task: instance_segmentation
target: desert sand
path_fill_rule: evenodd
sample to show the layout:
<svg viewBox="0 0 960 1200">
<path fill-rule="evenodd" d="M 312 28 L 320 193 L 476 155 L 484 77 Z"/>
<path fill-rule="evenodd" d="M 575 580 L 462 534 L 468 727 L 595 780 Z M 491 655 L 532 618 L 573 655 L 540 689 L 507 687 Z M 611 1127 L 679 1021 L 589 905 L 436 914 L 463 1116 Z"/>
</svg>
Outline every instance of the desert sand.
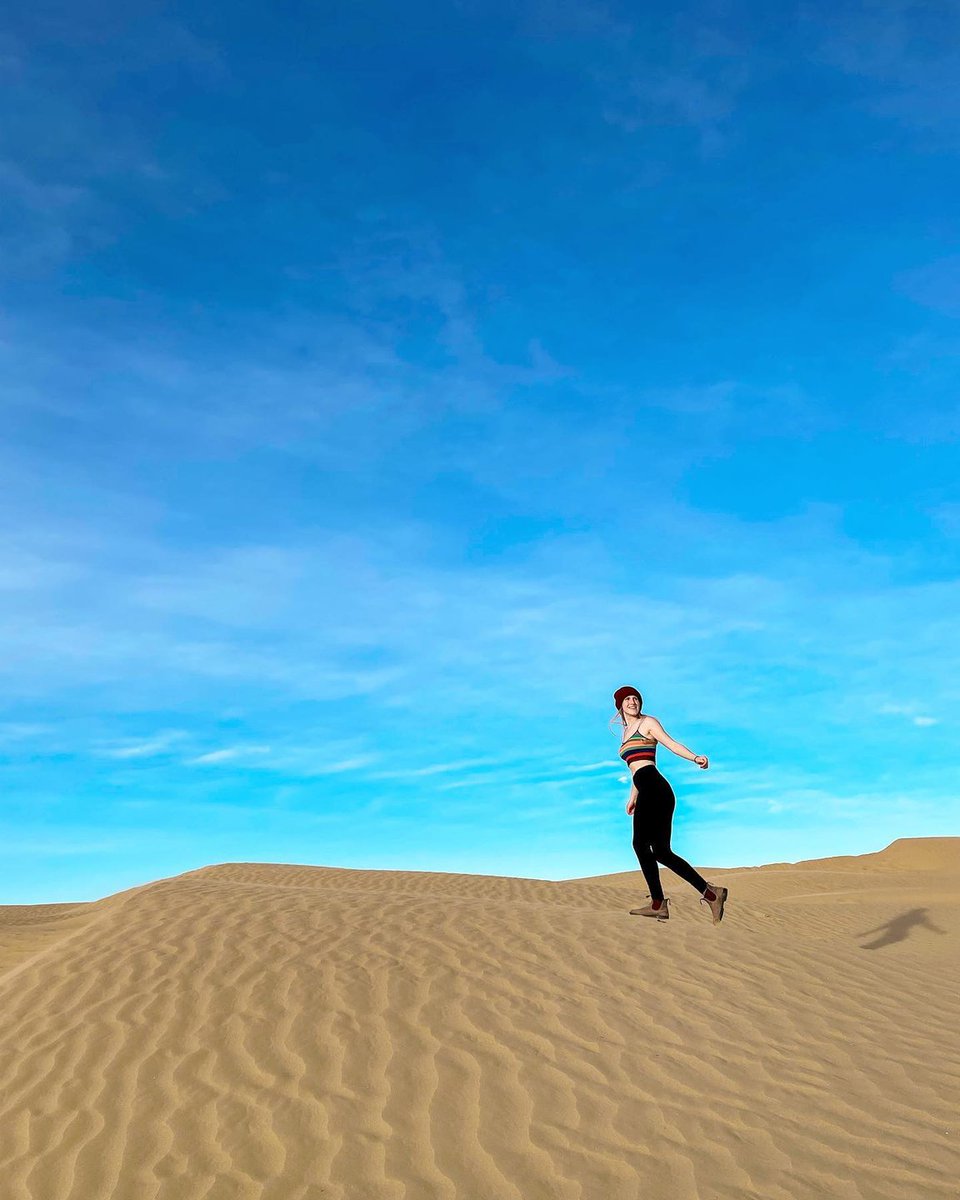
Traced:
<svg viewBox="0 0 960 1200">
<path fill-rule="evenodd" d="M 960 1193 L 960 838 L 900 840 L 877 854 L 703 873 L 731 888 L 726 917 L 715 927 L 690 887 L 663 871 L 673 917 L 663 924 L 626 914 L 646 893 L 639 872 L 554 883 L 526 879 L 255 864 L 215 865 L 86 904 L 0 908 L 0 1199 L 5 1200 L 433 1200 L 815 1200 L 922 1200 Z"/>
</svg>

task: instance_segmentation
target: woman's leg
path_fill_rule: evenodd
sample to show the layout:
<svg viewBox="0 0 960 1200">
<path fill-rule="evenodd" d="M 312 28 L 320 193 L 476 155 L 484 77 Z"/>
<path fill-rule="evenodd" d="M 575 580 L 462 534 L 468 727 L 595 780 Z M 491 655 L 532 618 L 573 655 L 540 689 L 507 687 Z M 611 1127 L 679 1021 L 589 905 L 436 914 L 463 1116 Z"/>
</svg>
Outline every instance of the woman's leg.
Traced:
<svg viewBox="0 0 960 1200">
<path fill-rule="evenodd" d="M 653 840 L 653 827 L 650 822 L 650 806 L 647 800 L 646 791 L 641 780 L 641 786 L 638 790 L 637 804 L 633 816 L 633 847 L 653 901 L 663 901 L 663 894 L 657 862 L 652 846 Z M 645 774 L 650 768 L 639 769 L 637 775 Z"/>
<path fill-rule="evenodd" d="M 650 892 L 650 900 L 664 900 L 664 890 L 660 885 L 660 869 L 656 862 L 656 855 L 653 851 L 653 828 L 649 822 L 649 804 L 644 804 L 642 795 L 637 793 L 637 805 L 634 811 L 634 851 Z"/>
<path fill-rule="evenodd" d="M 656 803 L 652 804 L 651 850 L 657 860 L 695 888 L 702 894 L 709 889 L 709 884 L 690 864 L 671 849 L 672 823 L 676 802 L 675 794 L 668 780 L 657 772 L 658 780 L 651 780 L 651 784 L 655 784 Z"/>
</svg>

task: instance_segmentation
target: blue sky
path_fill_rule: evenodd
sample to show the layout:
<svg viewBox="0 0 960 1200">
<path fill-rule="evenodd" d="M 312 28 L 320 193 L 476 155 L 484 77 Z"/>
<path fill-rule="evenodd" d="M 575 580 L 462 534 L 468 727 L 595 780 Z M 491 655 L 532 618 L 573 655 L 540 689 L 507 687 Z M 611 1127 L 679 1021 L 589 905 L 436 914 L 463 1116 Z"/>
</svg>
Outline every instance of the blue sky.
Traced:
<svg viewBox="0 0 960 1200">
<path fill-rule="evenodd" d="M 712 762 L 708 773 L 660 751 L 679 800 L 673 845 L 697 865 L 739 865 L 877 850 L 895 837 L 960 833 L 955 749 L 958 714 L 957 368 L 960 363 L 960 14 L 951 3 L 619 5 L 154 4 L 109 2 L 20 6 L 0 38 L 6 93 L 0 104 L 0 357 L 4 429 L 0 521 L 0 902 L 82 900 L 217 861 L 253 860 L 566 878 L 634 868 L 610 694 L 632 682 L 669 731 Z"/>
</svg>

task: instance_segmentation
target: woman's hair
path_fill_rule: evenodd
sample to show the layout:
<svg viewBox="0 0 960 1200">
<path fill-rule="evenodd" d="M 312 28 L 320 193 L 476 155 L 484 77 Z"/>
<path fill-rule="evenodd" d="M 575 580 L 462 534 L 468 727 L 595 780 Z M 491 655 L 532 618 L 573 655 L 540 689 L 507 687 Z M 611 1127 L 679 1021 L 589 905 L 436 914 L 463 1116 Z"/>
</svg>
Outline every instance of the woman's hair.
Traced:
<svg viewBox="0 0 960 1200">
<path fill-rule="evenodd" d="M 617 710 L 613 717 L 607 722 L 611 732 L 615 732 L 614 727 L 615 722 L 619 723 L 621 729 L 625 729 L 627 723 L 622 711 L 622 702 L 621 705 Z M 641 695 L 637 692 L 637 697 L 639 701 L 640 712 L 642 712 L 643 704 L 643 700 Z"/>
</svg>

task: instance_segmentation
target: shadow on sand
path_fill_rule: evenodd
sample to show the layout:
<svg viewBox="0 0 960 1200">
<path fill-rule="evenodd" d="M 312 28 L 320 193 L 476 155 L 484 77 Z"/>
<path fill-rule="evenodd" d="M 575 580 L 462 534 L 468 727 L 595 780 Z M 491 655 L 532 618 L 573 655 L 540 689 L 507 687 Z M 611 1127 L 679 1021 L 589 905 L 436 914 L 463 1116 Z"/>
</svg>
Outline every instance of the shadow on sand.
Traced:
<svg viewBox="0 0 960 1200">
<path fill-rule="evenodd" d="M 878 933 L 882 935 L 876 939 L 859 947 L 866 950 L 874 950 L 904 940 L 914 928 L 924 927 L 939 934 L 944 934 L 948 931 L 938 928 L 927 916 L 927 910 L 922 908 L 908 910 L 875 929 L 854 935 L 858 937 L 865 937 Z"/>
</svg>

